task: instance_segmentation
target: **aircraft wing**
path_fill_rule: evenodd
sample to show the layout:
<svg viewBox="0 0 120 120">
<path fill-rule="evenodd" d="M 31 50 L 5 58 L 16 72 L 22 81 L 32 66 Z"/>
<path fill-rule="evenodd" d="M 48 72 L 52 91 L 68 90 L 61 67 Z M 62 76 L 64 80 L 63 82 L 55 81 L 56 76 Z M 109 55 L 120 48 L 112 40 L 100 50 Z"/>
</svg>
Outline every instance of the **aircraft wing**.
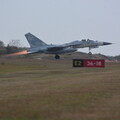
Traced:
<svg viewBox="0 0 120 120">
<path fill-rule="evenodd" d="M 61 45 L 52 46 L 47 48 L 47 51 L 51 51 L 52 52 L 53 51 L 57 51 L 65 49 L 63 48 L 73 47 L 74 48 L 83 44 L 79 41 L 75 41 Z"/>
<path fill-rule="evenodd" d="M 62 50 L 67 47 L 63 46 L 56 46 L 54 47 L 49 47 L 48 46 L 47 51 L 51 51 L 52 52 L 53 51 L 57 51 Z"/>
</svg>

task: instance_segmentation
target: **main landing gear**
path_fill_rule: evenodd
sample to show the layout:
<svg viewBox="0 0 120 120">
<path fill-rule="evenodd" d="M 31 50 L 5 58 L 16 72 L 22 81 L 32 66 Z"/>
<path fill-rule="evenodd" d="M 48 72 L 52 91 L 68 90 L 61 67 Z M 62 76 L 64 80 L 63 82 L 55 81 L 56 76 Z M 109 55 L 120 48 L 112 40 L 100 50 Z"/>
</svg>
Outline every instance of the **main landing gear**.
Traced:
<svg viewBox="0 0 120 120">
<path fill-rule="evenodd" d="M 60 59 L 60 56 L 56 54 L 55 57 L 55 59 Z"/>
</svg>

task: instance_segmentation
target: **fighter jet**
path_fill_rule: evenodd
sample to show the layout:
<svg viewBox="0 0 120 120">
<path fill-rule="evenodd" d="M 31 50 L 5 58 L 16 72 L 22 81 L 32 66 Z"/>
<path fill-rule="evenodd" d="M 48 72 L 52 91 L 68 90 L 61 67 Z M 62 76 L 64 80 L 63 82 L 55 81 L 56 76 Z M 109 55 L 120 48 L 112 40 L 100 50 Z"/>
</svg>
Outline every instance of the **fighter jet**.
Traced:
<svg viewBox="0 0 120 120">
<path fill-rule="evenodd" d="M 80 40 L 82 41 L 76 40 L 72 42 L 60 45 L 55 45 L 51 44 L 49 45 L 44 42 L 43 41 L 32 34 L 31 33 L 27 33 L 26 35 L 25 33 L 25 36 L 30 46 L 30 48 L 26 51 L 15 53 L 13 53 L 13 55 L 17 54 L 15 55 L 25 54 L 40 53 L 53 54 L 55 55 L 55 59 L 60 59 L 60 54 L 71 52 L 75 52 L 76 51 L 80 48 L 83 48 L 88 47 L 89 49 L 89 54 L 91 54 L 90 50 L 93 48 L 98 48 L 100 46 L 109 45 L 113 43 L 103 42 L 101 42 L 88 39 L 86 40 L 87 39 Z"/>
</svg>

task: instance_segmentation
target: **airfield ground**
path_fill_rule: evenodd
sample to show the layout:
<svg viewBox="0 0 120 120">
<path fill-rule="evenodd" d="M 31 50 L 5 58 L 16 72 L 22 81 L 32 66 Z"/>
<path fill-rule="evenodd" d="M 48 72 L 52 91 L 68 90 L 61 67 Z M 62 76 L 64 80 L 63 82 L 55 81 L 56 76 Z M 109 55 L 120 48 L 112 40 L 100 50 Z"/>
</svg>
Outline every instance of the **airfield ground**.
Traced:
<svg viewBox="0 0 120 120">
<path fill-rule="evenodd" d="M 105 68 L 73 68 L 71 59 L 67 61 L 63 60 L 44 60 L 26 59 L 24 58 L 18 59 L 0 59 L 0 120 L 120 120 L 120 63 L 107 63 Z"/>
</svg>

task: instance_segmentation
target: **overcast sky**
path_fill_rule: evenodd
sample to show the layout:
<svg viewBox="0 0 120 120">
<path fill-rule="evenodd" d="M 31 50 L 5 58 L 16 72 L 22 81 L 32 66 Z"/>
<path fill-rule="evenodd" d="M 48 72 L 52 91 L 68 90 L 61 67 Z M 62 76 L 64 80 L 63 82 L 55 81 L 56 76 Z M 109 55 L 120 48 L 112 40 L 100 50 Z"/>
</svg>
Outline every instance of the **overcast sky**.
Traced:
<svg viewBox="0 0 120 120">
<path fill-rule="evenodd" d="M 120 0 L 0 0 L 0 40 L 4 41 L 5 44 L 8 44 L 10 40 L 16 40 L 16 39 L 21 41 L 22 45 L 27 46 L 29 46 L 25 37 L 24 38 L 24 34 L 30 32 L 42 39 L 45 43 L 61 44 L 73 41 L 73 40 L 90 39 L 115 43 L 115 44 L 108 46 L 106 46 L 95 49 L 92 50 L 93 53 L 101 53 L 107 55 L 120 55 Z M 80 49 L 78 50 L 88 52 L 88 49 Z"/>
</svg>

